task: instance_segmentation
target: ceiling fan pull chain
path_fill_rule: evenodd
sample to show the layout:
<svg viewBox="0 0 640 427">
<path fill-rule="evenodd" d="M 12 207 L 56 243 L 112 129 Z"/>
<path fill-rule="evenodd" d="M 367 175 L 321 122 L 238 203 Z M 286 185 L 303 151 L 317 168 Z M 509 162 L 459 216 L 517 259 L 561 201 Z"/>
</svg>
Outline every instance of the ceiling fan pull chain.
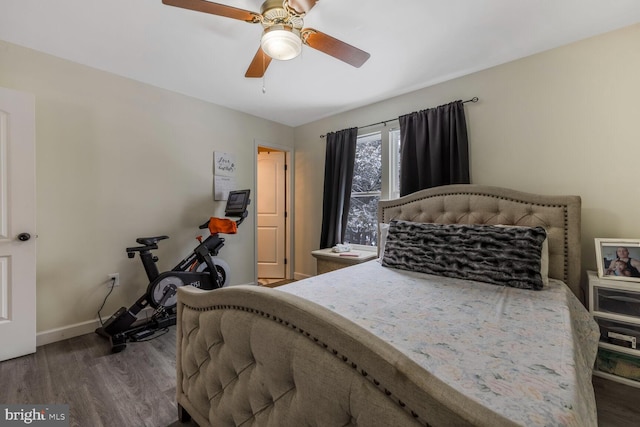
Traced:
<svg viewBox="0 0 640 427">
<path fill-rule="evenodd" d="M 262 75 L 263 80 L 262 91 L 263 94 L 266 94 L 266 72 L 263 72 L 263 77 Z M 263 70 L 266 71 L 265 68 L 265 58 L 263 54 L 262 58 L 263 66 Z"/>
</svg>

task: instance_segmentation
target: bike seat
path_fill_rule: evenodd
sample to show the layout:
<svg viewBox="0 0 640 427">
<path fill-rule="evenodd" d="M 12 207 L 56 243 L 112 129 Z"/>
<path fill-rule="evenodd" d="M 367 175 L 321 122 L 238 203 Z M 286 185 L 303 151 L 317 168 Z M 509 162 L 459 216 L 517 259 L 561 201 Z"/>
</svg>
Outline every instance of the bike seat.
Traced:
<svg viewBox="0 0 640 427">
<path fill-rule="evenodd" d="M 168 237 L 170 236 L 163 235 L 162 236 L 150 237 L 144 237 L 138 238 L 137 237 L 136 242 L 141 244 L 147 246 L 155 244 L 159 241 L 162 240 L 170 238 Z"/>
</svg>

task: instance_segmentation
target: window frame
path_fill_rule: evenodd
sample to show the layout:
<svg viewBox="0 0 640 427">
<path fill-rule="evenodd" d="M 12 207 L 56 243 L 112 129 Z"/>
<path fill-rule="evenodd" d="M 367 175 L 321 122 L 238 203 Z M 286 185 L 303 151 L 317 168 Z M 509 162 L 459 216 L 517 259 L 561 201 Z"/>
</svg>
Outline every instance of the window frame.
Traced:
<svg viewBox="0 0 640 427">
<path fill-rule="evenodd" d="M 379 195 L 380 200 L 387 200 L 399 198 L 399 153 L 400 135 L 399 120 L 392 121 L 361 129 L 358 130 L 358 139 L 368 137 L 379 134 L 381 141 L 381 169 L 382 179 L 380 192 L 352 192 L 350 196 L 350 201 L 354 194 L 361 197 Z M 353 249 L 369 251 L 377 251 L 377 245 L 370 245 L 356 244 L 350 243 Z M 396 134 L 397 138 L 392 137 L 392 133 Z"/>
</svg>

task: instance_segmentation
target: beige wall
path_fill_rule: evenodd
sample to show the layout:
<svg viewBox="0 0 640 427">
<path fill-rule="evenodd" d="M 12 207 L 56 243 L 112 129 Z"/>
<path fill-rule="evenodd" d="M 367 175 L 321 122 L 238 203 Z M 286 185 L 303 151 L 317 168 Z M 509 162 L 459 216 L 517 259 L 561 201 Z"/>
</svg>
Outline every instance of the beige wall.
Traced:
<svg viewBox="0 0 640 427">
<path fill-rule="evenodd" d="M 254 189 L 255 169 L 254 163 L 255 139 L 293 148 L 293 129 L 288 127 L 103 72 L 0 41 L 0 86 L 36 94 L 37 169 L 37 331 L 47 331 L 93 320 L 107 291 L 107 273 L 120 272 L 121 286 L 114 291 L 102 313 L 108 316 L 121 306 L 132 304 L 146 288 L 145 274 L 139 259 L 128 259 L 124 248 L 136 245 L 135 237 L 167 234 L 172 238 L 160 243 L 158 267 L 162 270 L 170 269 L 195 246 L 195 237 L 203 232 L 196 227 L 212 216 L 223 216 L 225 203 L 212 200 L 212 163 L 214 150 L 235 153 L 238 166 L 237 187 Z M 254 226 L 252 205 L 248 220 L 240 227 L 238 235 L 229 237 L 221 255 L 232 267 L 232 284 L 254 282 Z"/>
<path fill-rule="evenodd" d="M 192 248 L 197 225 L 212 215 L 222 215 L 223 203 L 212 201 L 211 152 L 218 150 L 236 153 L 239 170 L 238 186 L 254 189 L 254 139 L 292 148 L 295 140 L 295 272 L 299 275 L 315 275 L 315 261 L 309 253 L 318 246 L 321 223 L 324 141 L 319 135 L 332 131 L 392 118 L 406 113 L 477 95 L 481 102 L 466 107 L 470 138 L 472 182 L 548 194 L 579 194 L 583 200 L 583 267 L 595 268 L 593 237 L 640 237 L 640 227 L 635 220 L 640 208 L 635 192 L 636 158 L 640 153 L 638 124 L 640 84 L 640 24 L 318 121 L 294 129 L 0 41 L 0 86 L 36 94 L 37 169 L 38 332 L 92 321 L 107 289 L 106 274 L 119 271 L 122 284 L 110 298 L 103 313 L 108 315 L 121 306 L 131 304 L 147 286 L 140 261 L 127 259 L 124 248 L 135 244 L 135 236 L 170 234 L 158 252 L 160 269 L 170 268 Z M 229 236 L 223 255 L 233 269 L 232 284 L 253 282 L 254 224 L 252 214 L 236 236 Z"/>
<path fill-rule="evenodd" d="M 327 132 L 376 122 L 459 99 L 480 98 L 478 104 L 465 104 L 470 142 L 471 178 L 473 183 L 503 186 L 523 191 L 548 194 L 576 194 L 583 198 L 582 232 L 583 268 L 595 269 L 594 237 L 640 238 L 640 198 L 636 188 L 640 146 L 640 24 L 532 56 L 306 125 L 295 129 L 296 153 L 296 226 L 295 231 L 296 273 L 315 274 L 315 263 L 309 252 L 318 248 L 321 224 L 323 169 L 324 141 L 319 136 Z"/>
</svg>

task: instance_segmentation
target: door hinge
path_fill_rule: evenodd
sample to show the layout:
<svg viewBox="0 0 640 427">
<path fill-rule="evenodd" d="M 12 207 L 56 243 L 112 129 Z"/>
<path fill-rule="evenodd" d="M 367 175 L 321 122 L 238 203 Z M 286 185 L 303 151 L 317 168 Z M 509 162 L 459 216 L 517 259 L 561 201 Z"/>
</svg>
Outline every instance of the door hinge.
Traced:
<svg viewBox="0 0 640 427">
<path fill-rule="evenodd" d="M 288 166 L 286 163 L 284 166 L 284 170 L 287 171 L 288 170 Z"/>
<path fill-rule="evenodd" d="M 286 210 L 284 213 L 284 218 L 287 218 L 288 217 L 288 213 Z"/>
<path fill-rule="evenodd" d="M 288 263 L 288 261 L 286 257 L 284 260 L 284 264 L 287 265 Z"/>
</svg>

